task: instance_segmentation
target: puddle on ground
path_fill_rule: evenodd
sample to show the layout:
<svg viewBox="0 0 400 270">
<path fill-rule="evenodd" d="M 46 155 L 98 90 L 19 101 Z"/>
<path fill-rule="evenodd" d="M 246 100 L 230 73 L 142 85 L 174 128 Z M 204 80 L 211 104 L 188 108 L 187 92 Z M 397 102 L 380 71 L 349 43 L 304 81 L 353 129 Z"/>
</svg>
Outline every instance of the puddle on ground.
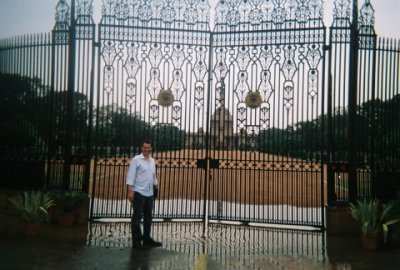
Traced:
<svg viewBox="0 0 400 270">
<path fill-rule="evenodd" d="M 148 248 L 142 252 L 131 248 L 130 222 L 96 222 L 85 225 L 77 225 L 70 227 L 60 227 L 48 224 L 44 226 L 38 237 L 26 237 L 22 235 L 12 235 L 3 237 L 0 242 L 0 269 L 22 269 L 59 270 L 102 269 L 107 270 L 122 269 L 206 269 L 210 270 L 223 269 L 298 269 L 311 270 L 316 269 L 349 270 L 358 269 L 385 270 L 400 269 L 399 249 L 393 248 L 378 252 L 370 252 L 360 249 L 360 240 L 358 236 L 326 236 L 325 232 L 288 229 L 244 226 L 210 223 L 207 232 L 203 234 L 203 224 L 199 222 L 153 222 L 153 237 L 163 242 L 163 248 Z"/>
<path fill-rule="evenodd" d="M 163 242 L 163 249 L 172 252 L 171 254 L 185 254 L 184 258 L 178 258 L 181 262 L 182 269 L 222 269 L 270 269 L 299 269 L 297 264 L 300 259 L 307 267 L 303 269 L 320 269 L 326 262 L 325 233 L 318 231 L 305 231 L 270 228 L 216 224 L 209 224 L 206 234 L 202 222 L 162 222 L 153 224 L 152 234 L 154 238 Z M 94 222 L 90 227 L 87 242 L 88 246 L 100 246 L 114 248 L 131 246 L 130 223 L 126 222 L 112 223 Z M 172 267 L 177 270 L 176 260 L 171 257 L 165 256 L 166 262 L 162 267 Z M 151 262 L 155 259 L 145 260 Z"/>
</svg>

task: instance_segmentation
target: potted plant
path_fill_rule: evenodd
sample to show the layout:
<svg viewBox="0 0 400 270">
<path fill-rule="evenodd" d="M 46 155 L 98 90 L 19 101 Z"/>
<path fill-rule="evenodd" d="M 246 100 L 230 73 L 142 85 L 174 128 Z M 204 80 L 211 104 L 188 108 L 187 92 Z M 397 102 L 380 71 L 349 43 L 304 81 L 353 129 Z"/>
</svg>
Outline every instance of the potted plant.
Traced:
<svg viewBox="0 0 400 270">
<path fill-rule="evenodd" d="M 83 192 L 79 192 L 81 193 L 81 199 L 78 204 L 76 208 L 76 215 L 75 224 L 85 224 L 87 223 L 89 219 L 90 199 L 87 193 Z"/>
<path fill-rule="evenodd" d="M 38 234 L 40 226 L 40 223 L 46 220 L 48 214 L 48 210 L 54 203 L 53 199 L 49 193 L 41 191 L 26 191 L 17 194 L 15 198 L 10 198 L 9 200 L 14 206 L 21 217 L 25 221 L 24 226 L 24 231 L 26 235 L 33 236 Z"/>
<path fill-rule="evenodd" d="M 353 217 L 360 223 L 361 231 L 361 244 L 364 249 L 370 250 L 374 250 L 378 249 L 378 245 L 380 236 L 382 231 L 382 226 L 380 220 L 380 206 L 377 200 L 365 200 L 361 201 L 357 201 L 356 204 L 350 204 L 350 212 Z"/>
<path fill-rule="evenodd" d="M 70 226 L 74 224 L 76 217 L 77 213 L 77 209 L 81 201 L 83 201 L 86 196 L 84 193 L 76 191 L 61 191 L 59 192 L 55 192 L 54 195 L 56 201 L 57 207 L 57 213 L 55 217 L 56 223 L 61 226 Z"/>
<path fill-rule="evenodd" d="M 393 226 L 400 222 L 400 200 L 393 200 L 383 205 L 382 214 L 382 228 L 384 240 L 385 245 L 387 245 L 389 233 L 393 231 Z"/>
<path fill-rule="evenodd" d="M 350 212 L 353 217 L 360 223 L 361 233 L 361 244 L 364 249 L 369 250 L 378 250 L 380 242 L 382 240 L 386 243 L 389 227 L 389 226 L 394 224 L 400 221 L 400 217 L 396 209 L 396 205 L 392 202 L 385 204 L 381 205 L 378 200 L 362 200 L 364 201 L 359 201 L 355 204 L 350 203 Z"/>
</svg>

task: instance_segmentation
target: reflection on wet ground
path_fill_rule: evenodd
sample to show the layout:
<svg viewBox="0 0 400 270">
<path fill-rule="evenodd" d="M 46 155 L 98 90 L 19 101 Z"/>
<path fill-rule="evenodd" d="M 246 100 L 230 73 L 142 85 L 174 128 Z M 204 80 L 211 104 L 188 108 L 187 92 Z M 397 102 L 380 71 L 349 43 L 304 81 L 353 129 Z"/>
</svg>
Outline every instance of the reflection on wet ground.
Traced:
<svg viewBox="0 0 400 270">
<path fill-rule="evenodd" d="M 400 269 L 399 249 L 394 249 L 377 252 L 367 252 L 360 249 L 358 237 L 350 236 L 327 238 L 324 232 L 316 231 L 304 231 L 215 224 L 210 224 L 207 233 L 203 235 L 203 223 L 189 222 L 170 222 L 154 223 L 153 230 L 153 237 L 164 242 L 164 246 L 160 248 L 149 248 L 143 251 L 132 250 L 130 240 L 130 224 L 125 222 L 92 222 L 87 225 L 65 228 L 49 225 L 45 226 L 38 237 L 6 236 L 0 242 L 0 269 L 347 269 Z"/>
<path fill-rule="evenodd" d="M 189 265 L 195 265 L 205 260 L 210 263 L 222 266 L 226 269 L 236 269 L 247 268 L 254 269 L 266 266 L 266 264 L 279 264 L 278 256 L 297 257 L 321 263 L 326 259 L 324 239 L 324 234 L 320 232 L 300 231 L 261 228 L 257 227 L 210 224 L 207 233 L 203 237 L 203 223 L 160 223 L 153 227 L 153 236 L 164 243 L 164 249 L 175 252 L 186 254 L 186 259 L 190 261 Z M 118 247 L 125 247 L 130 246 L 130 223 L 95 223 L 91 228 L 87 245 Z M 164 265 L 167 269 L 172 265 Z"/>
</svg>

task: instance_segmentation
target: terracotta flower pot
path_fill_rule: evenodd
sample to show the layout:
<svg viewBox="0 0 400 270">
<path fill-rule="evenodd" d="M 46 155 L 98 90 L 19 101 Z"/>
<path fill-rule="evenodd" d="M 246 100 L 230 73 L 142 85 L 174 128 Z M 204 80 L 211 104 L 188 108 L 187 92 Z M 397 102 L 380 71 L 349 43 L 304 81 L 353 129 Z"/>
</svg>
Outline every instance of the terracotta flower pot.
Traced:
<svg viewBox="0 0 400 270">
<path fill-rule="evenodd" d="M 48 219 L 51 223 L 56 224 L 56 219 L 58 211 L 57 205 L 55 204 L 51 206 L 48 210 Z"/>
<path fill-rule="evenodd" d="M 74 214 L 64 214 L 56 216 L 56 221 L 57 225 L 62 226 L 72 226 L 74 224 L 76 216 L 76 214 L 72 213 Z"/>
<path fill-rule="evenodd" d="M 380 236 L 379 234 L 375 234 L 373 235 L 362 235 L 361 238 L 361 245 L 363 249 L 367 250 L 374 251 L 378 250 L 380 241 Z"/>
<path fill-rule="evenodd" d="M 34 236 L 38 235 L 40 228 L 40 223 L 36 222 L 28 222 L 24 224 L 24 231 L 25 235 L 30 236 Z"/>
<path fill-rule="evenodd" d="M 76 218 L 75 223 L 78 224 L 84 224 L 88 222 L 89 214 L 89 206 L 90 200 L 87 196 L 87 198 L 83 199 L 77 207 L 76 212 Z"/>
</svg>

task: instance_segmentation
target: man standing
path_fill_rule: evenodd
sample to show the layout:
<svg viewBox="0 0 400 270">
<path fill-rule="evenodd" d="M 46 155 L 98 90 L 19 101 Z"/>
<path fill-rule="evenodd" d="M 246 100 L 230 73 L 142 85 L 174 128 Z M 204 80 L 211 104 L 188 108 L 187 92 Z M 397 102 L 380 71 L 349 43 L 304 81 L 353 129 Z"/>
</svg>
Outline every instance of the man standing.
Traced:
<svg viewBox="0 0 400 270">
<path fill-rule="evenodd" d="M 135 156 L 130 163 L 127 176 L 128 194 L 128 198 L 132 203 L 134 212 L 131 221 L 133 247 L 137 249 L 143 249 L 144 245 L 157 246 L 162 246 L 162 243 L 154 240 L 150 237 L 151 232 L 152 214 L 154 195 L 154 191 L 157 187 L 157 182 L 155 166 L 155 161 L 151 156 L 152 148 L 151 141 L 145 140 L 142 144 L 142 154 Z M 143 235 L 142 233 L 140 223 L 143 214 L 144 221 Z"/>
</svg>

